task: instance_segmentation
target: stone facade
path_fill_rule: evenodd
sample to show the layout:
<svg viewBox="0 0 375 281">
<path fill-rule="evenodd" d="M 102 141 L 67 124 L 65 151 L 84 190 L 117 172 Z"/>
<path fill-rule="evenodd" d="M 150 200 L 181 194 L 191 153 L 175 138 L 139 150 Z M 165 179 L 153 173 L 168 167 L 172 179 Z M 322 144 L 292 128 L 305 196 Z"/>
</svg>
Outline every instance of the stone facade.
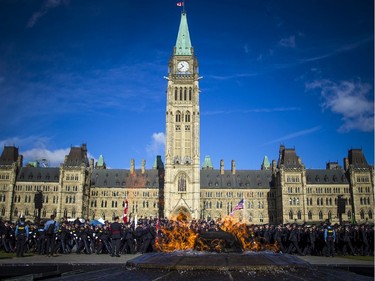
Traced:
<svg viewBox="0 0 375 281">
<path fill-rule="evenodd" d="M 281 145 L 279 163 L 274 160 L 269 168 L 264 167 L 258 170 L 236 170 L 234 160 L 230 169 L 225 169 L 223 160 L 219 169 L 204 166 L 200 171 L 200 213 L 196 216 L 191 214 L 191 218 L 223 218 L 229 215 L 232 210 L 240 200 L 244 198 L 244 209 L 235 212 L 234 216 L 240 220 L 250 224 L 277 223 L 314 223 L 329 220 L 334 223 L 338 222 L 337 207 L 338 195 L 342 196 L 346 203 L 346 210 L 342 217 L 344 222 L 373 223 L 374 189 L 374 167 L 368 165 L 361 149 L 350 149 L 344 161 L 344 169 L 336 163 L 328 163 L 326 169 L 306 169 L 294 149 L 287 149 Z M 164 200 L 164 181 L 165 169 L 159 156 L 152 169 L 147 169 L 143 160 L 141 169 L 135 169 L 134 159 L 131 163 L 131 169 L 112 169 L 94 168 L 94 161 L 88 162 L 86 145 L 80 147 L 73 147 L 61 166 L 55 168 L 22 166 L 22 156 L 18 156 L 18 149 L 14 147 L 5 147 L 0 161 L 0 216 L 4 219 L 14 221 L 22 214 L 32 221 L 37 215 L 34 204 L 34 196 L 39 189 L 43 192 L 44 201 L 40 216 L 47 218 L 53 213 L 59 218 L 73 218 L 80 217 L 92 219 L 102 218 L 111 220 L 115 215 L 122 215 L 126 198 L 128 202 L 128 215 L 130 219 L 145 217 L 159 217 L 168 216 L 163 212 Z M 16 151 L 16 157 L 4 162 L 3 155 L 10 150 Z"/>
<path fill-rule="evenodd" d="M 336 163 L 327 163 L 327 169 L 306 169 L 300 157 L 297 156 L 295 149 L 290 149 L 280 146 L 279 159 L 271 162 L 265 157 L 259 170 L 236 170 L 235 160 L 232 160 L 230 169 L 226 170 L 222 159 L 219 169 L 214 169 L 210 157 L 206 156 L 203 166 L 200 168 L 200 122 L 198 62 L 191 44 L 186 15 L 182 12 L 180 25 L 175 48 L 170 59 L 167 86 L 165 166 L 158 155 L 152 169 L 146 169 L 146 163 L 142 160 L 141 169 L 135 169 L 135 161 L 131 160 L 130 169 L 107 169 L 102 155 L 96 164 L 87 158 L 87 148 L 85 144 L 80 147 L 72 147 L 63 164 L 55 168 L 23 166 L 22 157 L 15 146 L 5 146 L 0 159 L 0 217 L 7 220 L 15 220 L 22 214 L 32 221 L 37 215 L 34 203 L 34 195 L 41 190 L 44 200 L 41 216 L 47 218 L 53 213 L 58 218 L 73 218 L 80 217 L 92 219 L 102 218 L 111 220 L 114 216 L 123 214 L 126 199 L 128 202 L 128 215 L 130 219 L 145 217 L 172 217 L 182 212 L 190 219 L 207 218 L 223 218 L 229 215 L 240 200 L 244 199 L 244 208 L 233 213 L 240 220 L 250 224 L 304 222 L 309 223 L 328 220 L 335 222 L 339 221 L 337 210 L 339 194 L 345 201 L 345 212 L 342 216 L 343 220 L 349 222 L 374 222 L 374 168 L 368 164 L 361 149 L 351 149 L 344 161 L 344 169 Z"/>
</svg>

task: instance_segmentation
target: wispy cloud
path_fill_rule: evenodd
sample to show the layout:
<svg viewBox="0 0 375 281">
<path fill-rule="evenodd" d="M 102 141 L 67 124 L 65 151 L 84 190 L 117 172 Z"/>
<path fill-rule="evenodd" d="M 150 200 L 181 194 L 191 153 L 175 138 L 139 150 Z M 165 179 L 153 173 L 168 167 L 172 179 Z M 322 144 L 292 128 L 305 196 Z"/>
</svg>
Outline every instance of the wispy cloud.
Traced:
<svg viewBox="0 0 375 281">
<path fill-rule="evenodd" d="M 162 132 L 152 133 L 152 138 L 151 142 L 146 148 L 147 153 L 151 155 L 152 156 L 158 155 L 162 155 L 164 151 L 165 145 L 165 134 Z"/>
<path fill-rule="evenodd" d="M 337 114 L 341 115 L 343 123 L 338 130 L 340 132 L 348 132 L 352 130 L 357 130 L 365 132 L 370 132 L 374 130 L 374 101 L 370 99 L 371 95 L 371 85 L 363 82 L 342 81 L 337 83 L 329 80 L 318 80 L 306 84 L 306 89 L 310 90 L 315 89 L 319 90 L 323 101 L 321 106 L 324 110 L 328 109 Z"/>
<path fill-rule="evenodd" d="M 221 75 L 209 75 L 209 77 L 218 80 L 228 80 L 238 78 L 249 77 L 253 77 L 258 75 L 258 73 L 234 73 L 234 74 L 219 76 Z"/>
<path fill-rule="evenodd" d="M 292 35 L 286 38 L 282 38 L 278 43 L 278 45 L 283 47 L 290 48 L 295 48 L 296 46 L 296 39 L 295 35 Z"/>
<path fill-rule="evenodd" d="M 280 112 L 299 111 L 302 109 L 298 107 L 281 107 L 279 108 L 258 108 L 243 110 L 223 110 L 209 111 L 203 112 L 200 114 L 205 115 L 212 115 L 229 114 L 238 113 L 242 114 L 253 113 L 263 113 Z"/>
<path fill-rule="evenodd" d="M 63 4 L 67 5 L 68 4 L 70 0 L 45 0 L 42 4 L 39 10 L 32 15 L 27 24 L 28 29 L 29 28 L 32 28 L 42 16 L 44 16 L 50 9 L 55 8 Z"/>
<path fill-rule="evenodd" d="M 320 54 L 320 55 L 313 56 L 306 58 L 300 59 L 299 62 L 302 63 L 316 61 L 328 58 L 339 54 L 353 50 L 371 41 L 373 41 L 373 36 L 371 36 L 360 40 L 359 41 L 344 45 L 332 50 L 332 51 Z"/>
<path fill-rule="evenodd" d="M 321 128 L 321 126 L 317 126 L 312 128 L 304 130 L 303 130 L 289 134 L 271 141 L 263 144 L 264 145 L 262 146 L 276 143 L 280 143 L 285 141 L 288 140 L 303 136 L 308 135 L 320 130 Z"/>
<path fill-rule="evenodd" d="M 45 148 L 48 144 L 52 138 L 53 137 L 39 136 L 32 136 L 24 137 L 14 136 L 16 137 L 5 138 L 7 139 L 0 140 L 0 147 L 7 146 L 13 146 L 13 145 L 21 148 L 22 150 L 22 147 L 28 147 Z"/>
<path fill-rule="evenodd" d="M 34 136 L 22 137 L 16 136 L 1 140 L 0 141 L 0 147 L 9 146 L 15 146 L 19 148 L 19 153 L 23 156 L 24 160 L 24 164 L 31 161 L 36 161 L 45 160 L 48 165 L 52 167 L 57 167 L 64 162 L 65 156 L 69 154 L 71 147 L 66 148 L 50 149 L 48 147 L 52 141 L 53 137 L 40 136 Z M 88 152 L 88 158 L 97 161 L 96 157 Z M 78 147 L 80 145 L 74 145 Z"/>
<path fill-rule="evenodd" d="M 69 155 L 70 148 L 66 148 L 53 150 L 38 148 L 32 148 L 32 149 L 24 151 L 21 150 L 20 152 L 23 156 L 25 160 L 25 161 L 29 162 L 30 161 L 35 161 L 45 159 L 48 165 L 52 167 L 56 167 L 60 165 L 60 164 L 64 162 L 65 155 Z"/>
</svg>

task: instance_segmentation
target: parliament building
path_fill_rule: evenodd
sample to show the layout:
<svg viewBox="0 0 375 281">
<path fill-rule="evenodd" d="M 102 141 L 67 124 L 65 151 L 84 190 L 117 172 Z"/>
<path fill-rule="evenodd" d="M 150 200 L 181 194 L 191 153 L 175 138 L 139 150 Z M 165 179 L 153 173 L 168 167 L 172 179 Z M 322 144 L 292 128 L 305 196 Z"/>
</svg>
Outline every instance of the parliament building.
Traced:
<svg viewBox="0 0 375 281">
<path fill-rule="evenodd" d="M 122 216 L 126 199 L 128 203 L 128 217 L 163 217 L 172 218 L 182 213 L 189 219 L 215 219 L 227 217 L 239 202 L 244 198 L 244 208 L 233 213 L 236 218 L 249 224 L 308 223 L 316 223 L 328 220 L 333 223 L 339 222 L 339 205 L 341 217 L 344 222 L 373 223 L 374 201 L 374 167 L 368 164 L 362 149 L 349 149 L 342 166 L 337 162 L 328 162 L 325 169 L 306 169 L 295 148 L 280 146 L 278 159 L 270 161 L 265 157 L 259 160 L 259 170 L 237 170 L 234 159 L 225 167 L 224 160 L 220 161 L 219 168 L 215 169 L 210 157 L 206 155 L 201 166 L 200 145 L 199 70 L 198 61 L 191 43 L 186 14 L 182 12 L 176 43 L 168 65 L 166 100 L 166 138 L 164 163 L 161 156 L 157 156 L 151 169 L 146 169 L 146 162 L 142 160 L 140 169 L 136 169 L 135 159 L 130 159 L 130 169 L 107 169 L 104 159 L 101 155 L 96 163 L 87 157 L 87 146 L 72 147 L 60 167 L 43 167 L 39 165 L 23 165 L 23 157 L 16 146 L 5 146 L 0 157 L 0 218 L 15 221 L 21 214 L 31 221 L 38 215 L 34 200 L 36 194 L 41 192 L 43 196 L 43 205 L 41 209 L 41 217 L 46 218 L 53 214 L 58 218 L 80 218 L 112 220 L 114 216 Z"/>
</svg>

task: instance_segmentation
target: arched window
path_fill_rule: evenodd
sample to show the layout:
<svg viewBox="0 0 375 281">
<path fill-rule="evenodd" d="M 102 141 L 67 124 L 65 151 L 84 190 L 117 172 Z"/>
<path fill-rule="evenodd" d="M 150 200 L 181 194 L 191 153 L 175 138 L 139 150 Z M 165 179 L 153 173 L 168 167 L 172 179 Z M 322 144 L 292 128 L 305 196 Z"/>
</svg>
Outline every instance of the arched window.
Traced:
<svg viewBox="0 0 375 281">
<path fill-rule="evenodd" d="M 289 205 L 292 205 L 292 198 L 290 198 L 289 201 Z"/>
<path fill-rule="evenodd" d="M 348 210 L 347 215 L 348 219 L 350 220 L 351 219 L 351 215 L 352 215 L 350 210 Z"/>
<path fill-rule="evenodd" d="M 188 100 L 187 99 L 187 89 L 185 86 L 184 91 L 184 101 Z"/>
<path fill-rule="evenodd" d="M 332 214 L 330 210 L 328 213 L 328 220 L 332 220 Z"/>
<path fill-rule="evenodd" d="M 5 208 L 4 206 L 1 210 L 1 216 L 5 216 Z"/>
<path fill-rule="evenodd" d="M 66 217 L 67 219 L 67 209 L 64 209 L 63 215 L 65 219 Z"/>
<path fill-rule="evenodd" d="M 301 212 L 302 211 L 298 211 L 297 214 L 297 219 L 300 220 L 301 220 L 302 217 Z"/>
<path fill-rule="evenodd" d="M 192 99 L 192 89 L 190 86 L 189 91 L 189 101 L 193 100 Z"/>
<path fill-rule="evenodd" d="M 322 220 L 323 219 L 323 215 L 322 211 L 319 211 L 319 220 Z"/>
<path fill-rule="evenodd" d="M 364 212 L 362 209 L 360 212 L 360 216 L 361 220 L 363 220 L 365 216 L 364 213 Z"/>
<path fill-rule="evenodd" d="M 175 101 L 179 100 L 178 99 L 178 90 L 179 89 L 175 88 Z"/>
<path fill-rule="evenodd" d="M 308 219 L 311 220 L 312 220 L 312 213 L 310 210 L 308 213 Z"/>
<path fill-rule="evenodd" d="M 178 182 L 178 192 L 186 192 L 186 177 L 185 175 L 181 175 L 180 177 L 179 175 Z"/>
<path fill-rule="evenodd" d="M 320 201 L 318 197 L 317 199 L 317 203 L 318 207 L 320 205 Z"/>
<path fill-rule="evenodd" d="M 290 210 L 289 215 L 289 219 L 292 220 L 293 220 L 293 212 L 294 211 Z"/>
<path fill-rule="evenodd" d="M 187 111 L 185 117 L 185 122 L 190 122 L 190 113 L 191 112 Z"/>
<path fill-rule="evenodd" d="M 181 114 L 178 110 L 176 113 L 176 120 L 177 124 L 179 122 L 181 122 Z"/>
<path fill-rule="evenodd" d="M 183 98 L 183 89 L 184 88 L 180 87 L 180 99 L 182 102 Z"/>
<path fill-rule="evenodd" d="M 369 210 L 368 212 L 368 216 L 371 221 L 373 219 L 373 215 L 372 210 Z"/>
</svg>

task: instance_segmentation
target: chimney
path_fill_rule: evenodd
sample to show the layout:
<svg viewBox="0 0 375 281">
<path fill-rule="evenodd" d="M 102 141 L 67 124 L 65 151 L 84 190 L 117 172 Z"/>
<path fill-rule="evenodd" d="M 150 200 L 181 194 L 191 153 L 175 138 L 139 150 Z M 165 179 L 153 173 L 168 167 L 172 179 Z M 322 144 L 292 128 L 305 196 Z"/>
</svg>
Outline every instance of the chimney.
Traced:
<svg viewBox="0 0 375 281">
<path fill-rule="evenodd" d="M 224 160 L 222 160 L 224 159 L 220 160 L 220 174 L 223 175 L 224 175 Z"/>
<path fill-rule="evenodd" d="M 299 165 L 302 165 L 302 161 L 300 157 L 297 157 L 297 161 Z"/>
<path fill-rule="evenodd" d="M 276 173 L 276 166 L 277 168 L 276 160 L 272 160 L 272 171 L 275 175 Z"/>
<path fill-rule="evenodd" d="M 130 168 L 130 174 L 134 174 L 135 170 L 135 160 L 133 159 L 131 159 Z"/>
<path fill-rule="evenodd" d="M 22 155 L 18 155 L 17 162 L 18 169 L 19 167 L 20 169 L 23 165 L 23 156 Z"/>
<path fill-rule="evenodd" d="M 234 176 L 236 173 L 236 167 L 235 160 L 232 160 L 231 163 L 231 171 Z"/>
<path fill-rule="evenodd" d="M 345 157 L 344 160 L 344 170 L 347 171 L 348 171 L 349 167 L 349 159 Z"/>
<path fill-rule="evenodd" d="M 142 159 L 141 173 L 144 174 L 145 172 L 145 166 L 146 162 L 145 159 Z"/>
</svg>

